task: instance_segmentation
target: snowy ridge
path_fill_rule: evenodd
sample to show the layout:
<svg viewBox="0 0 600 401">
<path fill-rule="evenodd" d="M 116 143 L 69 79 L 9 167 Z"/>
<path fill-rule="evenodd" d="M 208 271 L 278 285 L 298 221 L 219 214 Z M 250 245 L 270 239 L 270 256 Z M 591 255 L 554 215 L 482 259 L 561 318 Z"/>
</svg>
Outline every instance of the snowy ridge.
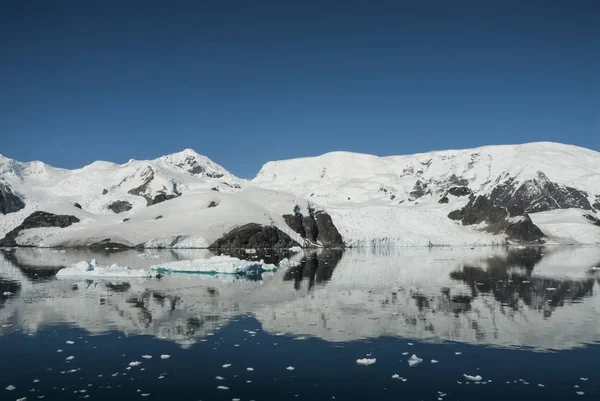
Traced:
<svg viewBox="0 0 600 401">
<path fill-rule="evenodd" d="M 52 247 L 57 246 L 85 246 L 108 239 L 129 246 L 142 246 L 150 248 L 205 248 L 231 230 L 250 223 L 276 227 L 301 245 L 303 239 L 287 225 L 282 216 L 300 212 L 307 217 L 311 210 L 323 210 L 328 213 L 346 245 L 356 247 L 480 245 L 495 245 L 507 242 L 505 234 L 484 232 L 485 225 L 467 226 L 448 218 L 449 213 L 463 208 L 469 201 L 469 195 L 488 197 L 503 207 L 517 203 L 541 230 L 549 243 L 572 244 L 600 244 L 600 224 L 594 224 L 595 219 L 600 219 L 600 153 L 575 146 L 544 142 L 520 145 L 488 146 L 474 149 L 439 151 L 412 155 L 382 157 L 346 152 L 332 152 L 317 157 L 268 162 L 253 180 L 247 181 L 236 177 L 221 166 L 190 149 L 147 161 L 131 160 L 124 164 L 98 161 L 77 170 L 58 169 L 41 162 L 22 163 L 0 155 L 0 181 L 25 203 L 24 209 L 0 215 L 0 239 L 33 212 L 38 211 L 76 216 L 81 221 L 66 228 L 39 228 L 24 230 L 17 239 L 18 245 Z M 523 217 L 513 217 L 510 222 L 521 221 Z"/>
</svg>

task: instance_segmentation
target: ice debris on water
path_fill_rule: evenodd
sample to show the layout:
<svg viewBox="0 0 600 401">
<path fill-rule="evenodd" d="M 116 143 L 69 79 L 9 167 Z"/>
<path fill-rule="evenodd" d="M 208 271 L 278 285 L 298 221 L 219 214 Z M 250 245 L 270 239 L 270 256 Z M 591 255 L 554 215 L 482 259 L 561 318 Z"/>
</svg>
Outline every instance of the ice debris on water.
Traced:
<svg viewBox="0 0 600 401">
<path fill-rule="evenodd" d="M 460 355 L 463 353 L 461 352 L 455 352 L 455 355 Z"/>
<path fill-rule="evenodd" d="M 223 386 L 218 386 L 217 389 L 222 390 L 229 390 L 229 387 Z"/>
<path fill-rule="evenodd" d="M 233 365 L 230 364 L 225 364 L 221 366 L 224 368 L 228 368 Z"/>
<path fill-rule="evenodd" d="M 137 361 L 133 361 L 129 363 L 129 366 L 133 367 L 138 366 L 143 362 Z"/>
<path fill-rule="evenodd" d="M 67 343 L 65 344 L 69 344 L 70 345 L 74 344 L 74 341 L 69 340 L 65 342 Z"/>
<path fill-rule="evenodd" d="M 360 365 L 366 366 L 374 364 L 376 362 L 376 358 L 363 358 L 361 359 L 357 359 L 356 362 L 359 366 Z"/>
<path fill-rule="evenodd" d="M 424 360 L 420 358 L 413 354 L 409 360 L 408 361 L 409 366 L 413 367 L 419 364 Z"/>
<path fill-rule="evenodd" d="M 589 380 L 587 379 L 589 378 L 582 378 L 584 377 L 580 378 L 580 380 L 585 381 Z"/>
<path fill-rule="evenodd" d="M 13 385 L 8 385 L 5 389 L 8 391 L 12 391 L 16 389 L 17 388 Z"/>
<path fill-rule="evenodd" d="M 432 359 L 431 362 L 432 364 L 436 364 L 440 362 L 438 360 Z"/>
<path fill-rule="evenodd" d="M 66 358 L 64 358 L 68 361 L 72 360 L 76 357 L 73 356 L 69 356 Z"/>
<path fill-rule="evenodd" d="M 146 359 L 150 359 L 153 357 L 150 355 L 142 355 L 142 358 Z"/>
<path fill-rule="evenodd" d="M 220 376 L 216 376 L 215 379 L 218 380 L 226 380 L 224 378 Z"/>
<path fill-rule="evenodd" d="M 291 366 L 288 366 L 286 369 L 286 370 L 291 371 L 295 370 L 295 368 Z"/>
<path fill-rule="evenodd" d="M 586 393 L 582 391 L 577 391 L 576 394 L 582 396 Z"/>
<path fill-rule="evenodd" d="M 482 380 L 482 377 L 480 375 L 472 376 L 467 374 L 463 374 L 464 377 L 469 380 L 473 381 L 478 382 Z"/>
<path fill-rule="evenodd" d="M 251 367 L 246 368 L 247 371 L 253 371 L 255 370 Z"/>
<path fill-rule="evenodd" d="M 159 357 L 162 359 L 169 359 L 170 357 L 171 356 L 167 354 L 163 354 Z"/>
</svg>

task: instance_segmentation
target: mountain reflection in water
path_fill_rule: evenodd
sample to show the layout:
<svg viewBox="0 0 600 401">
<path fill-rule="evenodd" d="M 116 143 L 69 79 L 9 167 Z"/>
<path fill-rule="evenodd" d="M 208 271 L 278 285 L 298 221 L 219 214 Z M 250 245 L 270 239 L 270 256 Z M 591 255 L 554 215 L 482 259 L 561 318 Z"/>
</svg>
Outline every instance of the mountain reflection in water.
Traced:
<svg viewBox="0 0 600 401">
<path fill-rule="evenodd" d="M 2 334 L 17 330 L 31 333 L 52 324 L 72 324 L 93 333 L 117 330 L 129 334 L 146 334 L 169 339 L 186 347 L 239 316 L 252 315 L 262 324 L 263 330 L 297 336 L 316 336 L 328 341 L 340 342 L 389 336 L 435 341 L 447 340 L 504 347 L 529 347 L 539 350 L 574 348 L 600 340 L 600 314 L 599 278 L 590 268 L 600 265 L 600 249 L 581 247 L 484 248 L 415 248 L 324 250 L 295 253 L 288 251 L 251 254 L 242 250 L 229 253 L 237 256 L 277 263 L 285 257 L 293 261 L 296 266 L 266 274 L 258 281 L 231 275 L 171 275 L 158 280 L 60 280 L 53 277 L 57 269 L 81 260 L 97 259 L 100 264 L 121 263 L 137 269 L 161 262 L 210 257 L 212 253 L 206 250 L 166 250 L 99 253 L 83 250 L 58 251 L 39 249 L 1 250 L 0 255 L 0 321 Z"/>
</svg>

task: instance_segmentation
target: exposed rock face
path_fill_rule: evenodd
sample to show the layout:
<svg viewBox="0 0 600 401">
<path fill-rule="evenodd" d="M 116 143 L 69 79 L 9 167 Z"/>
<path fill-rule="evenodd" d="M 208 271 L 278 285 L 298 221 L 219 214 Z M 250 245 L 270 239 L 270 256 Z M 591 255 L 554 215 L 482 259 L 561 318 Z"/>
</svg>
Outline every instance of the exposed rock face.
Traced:
<svg viewBox="0 0 600 401">
<path fill-rule="evenodd" d="M 325 247 L 344 247 L 344 243 L 341 235 L 333 223 L 330 215 L 324 212 L 320 211 L 315 214 L 316 223 L 318 234 L 318 241 Z"/>
<path fill-rule="evenodd" d="M 81 209 L 82 209 L 82 206 L 78 203 L 74 203 L 73 205 L 78 208 Z"/>
<path fill-rule="evenodd" d="M 218 206 L 219 204 L 219 203 L 215 201 L 211 201 L 208 205 L 207 207 L 209 208 L 213 208 Z"/>
<path fill-rule="evenodd" d="M 105 187 L 102 192 L 102 195 L 106 195 L 108 192 L 108 191 Z"/>
<path fill-rule="evenodd" d="M 157 194 L 153 199 L 146 198 L 147 202 L 147 206 L 149 206 L 163 202 L 177 197 L 179 196 L 175 195 L 169 195 L 162 193 Z"/>
<path fill-rule="evenodd" d="M 111 203 L 106 207 L 117 214 L 124 212 L 126 212 L 132 209 L 132 204 L 126 201 L 125 201 L 118 200 Z"/>
<path fill-rule="evenodd" d="M 254 223 L 250 223 L 234 229 L 227 233 L 221 238 L 213 243 L 209 248 L 217 249 L 228 248 L 288 248 L 301 245 L 277 228 L 272 226 L 266 226 Z"/>
<path fill-rule="evenodd" d="M 65 228 L 71 225 L 71 224 L 79 222 L 79 219 L 73 216 L 67 215 L 57 215 L 41 211 L 38 211 L 33 213 L 24 220 L 23 223 L 11 231 L 7 233 L 5 237 L 0 242 L 0 247 L 13 247 L 18 245 L 15 241 L 21 231 L 34 228 L 53 227 Z"/>
<path fill-rule="evenodd" d="M 451 195 L 458 197 L 469 195 L 473 192 L 467 187 L 463 186 L 464 187 L 453 187 L 449 188 L 446 195 L 450 194 Z"/>
<path fill-rule="evenodd" d="M 437 202 L 441 204 L 445 204 L 449 203 L 449 198 L 446 196 L 443 197 Z"/>
<path fill-rule="evenodd" d="M 501 233 L 505 233 L 509 239 L 528 242 L 540 240 L 544 237 L 543 233 L 538 227 L 534 225 L 529 216 L 516 206 L 507 209 L 499 206 L 494 206 L 491 200 L 483 196 L 476 197 L 472 195 L 467 205 L 462 209 L 451 212 L 448 216 L 451 219 L 461 221 L 463 225 L 468 225 L 479 224 L 484 222 L 487 224 L 486 231 L 497 234 Z"/>
<path fill-rule="evenodd" d="M 491 192 L 491 199 L 494 205 L 507 207 L 513 205 L 517 206 L 528 213 L 547 211 L 556 209 L 575 208 L 579 208 L 591 211 L 592 207 L 588 199 L 588 194 L 583 191 L 570 187 L 553 183 L 548 178 L 543 172 L 538 171 L 538 177 L 524 182 L 518 186 L 514 183 L 514 179 L 511 179 L 502 184 L 500 184 Z"/>
<path fill-rule="evenodd" d="M 21 199 L 12 192 L 11 188 L 7 185 L 0 183 L 0 214 L 6 214 L 16 212 L 24 208 L 26 206 Z"/>
<path fill-rule="evenodd" d="M 289 227 L 304 238 L 314 243 L 318 242 L 325 247 L 339 247 L 343 248 L 345 246 L 342 239 L 341 235 L 333 223 L 331 217 L 325 212 L 319 211 L 314 214 L 309 216 L 304 216 L 300 213 L 283 215 L 283 217 Z"/>
<path fill-rule="evenodd" d="M 595 209 L 600 211 L 600 195 L 597 195 L 596 198 L 595 203 L 592 205 Z"/>
<path fill-rule="evenodd" d="M 591 215 L 587 214 L 583 216 L 593 224 L 600 227 L 600 219 L 597 218 Z"/>
</svg>

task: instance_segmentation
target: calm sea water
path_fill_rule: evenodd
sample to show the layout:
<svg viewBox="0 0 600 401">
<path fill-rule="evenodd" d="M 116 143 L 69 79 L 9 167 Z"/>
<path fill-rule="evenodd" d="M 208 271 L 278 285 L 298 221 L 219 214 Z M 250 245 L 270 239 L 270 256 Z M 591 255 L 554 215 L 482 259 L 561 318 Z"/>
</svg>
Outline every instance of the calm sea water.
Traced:
<svg viewBox="0 0 600 401">
<path fill-rule="evenodd" d="M 168 261 L 209 257 L 208 251 L 171 251 L 103 253 L 25 249 L 0 251 L 0 400 L 159 399 L 196 400 L 506 400 L 538 400 L 600 399 L 600 275 L 592 268 L 600 265 L 600 248 L 548 247 L 544 248 L 424 248 L 332 251 L 319 253 L 242 255 L 276 262 L 287 255 L 300 265 L 252 280 L 239 276 L 170 275 L 157 280 L 60 280 L 53 277 L 57 269 L 77 261 L 96 258 L 100 264 L 119 262 L 137 269 Z M 362 358 L 373 364 L 358 364 Z"/>
</svg>

